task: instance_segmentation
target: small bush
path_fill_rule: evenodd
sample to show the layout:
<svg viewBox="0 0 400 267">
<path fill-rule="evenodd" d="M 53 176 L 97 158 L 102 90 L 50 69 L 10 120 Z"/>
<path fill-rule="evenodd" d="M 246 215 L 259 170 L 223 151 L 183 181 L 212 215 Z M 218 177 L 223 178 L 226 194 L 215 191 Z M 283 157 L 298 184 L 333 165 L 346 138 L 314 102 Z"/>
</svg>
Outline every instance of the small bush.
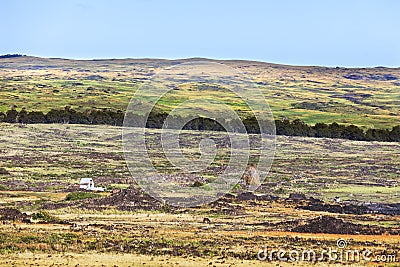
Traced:
<svg viewBox="0 0 400 267">
<path fill-rule="evenodd" d="M 65 200 L 69 201 L 85 199 L 101 197 L 101 195 L 99 194 L 94 193 L 90 192 L 82 192 L 76 191 L 78 192 L 73 192 L 68 194 L 65 199 Z"/>
<path fill-rule="evenodd" d="M 241 185 L 237 183 L 237 185 L 236 183 L 233 187 L 233 189 L 239 190 L 243 188 L 242 187 Z"/>
<path fill-rule="evenodd" d="M 211 186 L 208 184 L 203 184 L 203 185 L 199 187 L 202 189 L 208 191 L 212 191 L 213 190 Z"/>
<path fill-rule="evenodd" d="M 192 187 L 200 187 L 204 185 L 204 183 L 199 181 L 195 181 L 191 186 Z"/>
<path fill-rule="evenodd" d="M 37 221 L 45 223 L 60 223 L 61 221 L 60 219 L 52 215 L 45 211 L 43 211 L 36 213 L 32 214 L 31 219 Z"/>
<path fill-rule="evenodd" d="M 0 184 L 0 191 L 4 191 L 8 190 L 8 187 L 5 186 Z"/>
</svg>

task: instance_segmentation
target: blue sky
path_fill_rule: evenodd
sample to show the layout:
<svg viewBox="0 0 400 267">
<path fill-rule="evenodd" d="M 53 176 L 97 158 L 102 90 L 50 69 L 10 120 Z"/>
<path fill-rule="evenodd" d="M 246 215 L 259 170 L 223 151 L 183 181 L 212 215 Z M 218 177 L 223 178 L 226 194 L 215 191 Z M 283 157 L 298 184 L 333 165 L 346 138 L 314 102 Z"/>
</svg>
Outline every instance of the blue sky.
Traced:
<svg viewBox="0 0 400 267">
<path fill-rule="evenodd" d="M 172 0 L 88 1 L 0 0 L 1 13 L 0 18 L 0 54 L 17 53 L 46 57 L 57 57 L 85 59 L 98 58 L 176 58 L 203 57 L 223 59 L 249 59 L 277 63 L 300 65 L 348 66 L 400 66 L 400 1 L 380 0 L 373 1 L 365 0 L 290 1 L 286 0 L 262 1 L 188 0 L 184 1 Z"/>
</svg>

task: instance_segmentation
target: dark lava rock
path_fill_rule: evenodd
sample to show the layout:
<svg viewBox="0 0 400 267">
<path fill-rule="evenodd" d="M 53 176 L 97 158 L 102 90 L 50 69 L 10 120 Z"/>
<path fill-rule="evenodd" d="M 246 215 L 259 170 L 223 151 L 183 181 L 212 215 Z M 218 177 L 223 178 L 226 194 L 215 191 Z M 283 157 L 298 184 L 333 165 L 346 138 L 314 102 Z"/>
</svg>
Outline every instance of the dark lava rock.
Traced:
<svg viewBox="0 0 400 267">
<path fill-rule="evenodd" d="M 137 209 L 146 210 L 159 210 L 164 208 L 167 206 L 150 196 L 142 190 L 133 186 L 122 190 L 107 197 L 91 199 L 81 205 L 82 206 L 90 209 L 94 209 L 104 207 L 108 207 L 112 206 L 120 210 L 139 210 Z"/>
<path fill-rule="evenodd" d="M 391 204 L 389 203 L 372 203 L 370 204 L 364 204 L 364 206 L 368 209 L 369 213 L 381 214 L 390 215 L 400 215 L 400 203 Z"/>
<path fill-rule="evenodd" d="M 367 75 L 357 74 L 350 74 L 348 75 L 344 75 L 343 77 L 347 79 L 356 80 L 364 80 L 383 81 L 391 81 L 398 80 L 398 77 L 395 76 L 391 74 L 371 74 Z"/>
<path fill-rule="evenodd" d="M 22 221 L 26 222 L 30 221 L 30 216 L 25 213 L 23 213 L 16 209 L 10 208 L 4 208 L 0 209 L 1 220 L 6 221 Z"/>
<path fill-rule="evenodd" d="M 234 198 L 229 200 L 244 201 L 256 200 L 263 201 L 275 201 L 279 199 L 279 198 L 280 197 L 266 194 L 255 194 L 251 192 L 244 192 L 239 194 Z"/>
<path fill-rule="evenodd" d="M 369 213 L 367 207 L 359 205 L 347 204 L 349 205 L 331 204 L 326 204 L 321 202 L 313 201 L 314 202 L 309 202 L 308 204 L 301 206 L 297 206 L 297 208 L 302 209 L 314 211 L 324 211 L 333 213 L 346 214 L 357 214 L 359 215 Z"/>
<path fill-rule="evenodd" d="M 372 226 L 357 224 L 352 223 L 343 221 L 342 219 L 338 219 L 330 216 L 321 216 L 314 219 L 308 220 L 305 224 L 299 225 L 292 229 L 291 232 L 314 233 L 318 233 L 341 234 L 359 234 L 378 235 L 386 233 L 393 234 L 399 234 L 400 230 L 396 229 L 387 228 Z"/>
<path fill-rule="evenodd" d="M 41 207 L 43 209 L 58 209 L 68 207 L 75 207 L 84 209 L 95 210 L 103 210 L 111 207 L 115 208 L 119 210 L 127 211 L 142 210 L 163 210 L 168 211 L 173 209 L 169 206 L 162 203 L 150 196 L 142 190 L 133 186 L 126 189 L 116 190 L 110 195 L 105 197 L 97 198 L 85 199 L 73 201 L 66 201 L 53 203 L 53 202 L 44 203 Z"/>
<path fill-rule="evenodd" d="M 237 197 L 238 200 L 243 201 L 252 200 L 256 200 L 257 198 L 257 196 L 251 192 L 246 192 L 239 194 Z"/>
<path fill-rule="evenodd" d="M 9 175 L 10 173 L 5 169 L 0 167 L 0 174 L 5 175 Z"/>
<path fill-rule="evenodd" d="M 355 214 L 359 215 L 364 214 L 375 214 L 396 215 L 400 215 L 400 203 L 393 204 L 387 203 L 382 203 L 360 204 L 359 205 L 353 204 L 332 204 L 324 203 L 316 201 L 312 201 L 304 205 L 296 207 L 302 209 L 314 211 L 324 211 L 333 213 L 348 214 Z"/>
<path fill-rule="evenodd" d="M 291 200 L 305 200 L 308 198 L 304 195 L 306 194 L 300 193 L 290 193 L 289 198 Z"/>
<path fill-rule="evenodd" d="M 348 75 L 344 75 L 343 77 L 347 79 L 355 80 L 359 80 L 363 79 L 363 76 L 361 75 L 355 74 L 352 74 Z"/>
</svg>

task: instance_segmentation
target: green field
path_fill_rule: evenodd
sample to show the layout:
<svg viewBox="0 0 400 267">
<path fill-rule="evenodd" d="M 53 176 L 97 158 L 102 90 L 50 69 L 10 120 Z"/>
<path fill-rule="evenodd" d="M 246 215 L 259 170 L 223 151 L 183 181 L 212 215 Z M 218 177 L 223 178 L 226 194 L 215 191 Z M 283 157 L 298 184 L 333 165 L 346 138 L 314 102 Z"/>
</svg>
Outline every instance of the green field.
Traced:
<svg viewBox="0 0 400 267">
<path fill-rule="evenodd" d="M 268 102 L 275 118 L 300 119 L 309 124 L 314 124 L 318 122 L 352 124 L 366 128 L 390 128 L 400 123 L 400 68 L 364 68 L 360 69 L 313 67 L 298 67 L 247 61 L 217 61 L 238 70 L 257 83 Z M 100 60 L 84 61 L 27 57 L 0 59 L 0 111 L 4 112 L 14 105 L 19 109 L 23 107 L 30 111 L 35 110 L 46 112 L 52 109 L 59 109 L 68 106 L 78 110 L 85 110 L 93 108 L 107 108 L 115 110 L 125 110 L 131 98 L 142 83 L 161 70 L 172 65 L 190 61 L 191 60 L 136 60 L 132 59 L 120 60 Z M 243 101 L 225 90 L 219 90 L 214 87 L 202 88 L 184 84 L 163 97 L 158 104 L 161 109 L 170 110 L 183 101 L 200 97 L 212 98 L 226 103 L 239 114 L 248 111 Z M 139 101 L 144 105 L 148 96 L 144 95 Z M 205 107 L 193 105 L 193 110 Z"/>
</svg>

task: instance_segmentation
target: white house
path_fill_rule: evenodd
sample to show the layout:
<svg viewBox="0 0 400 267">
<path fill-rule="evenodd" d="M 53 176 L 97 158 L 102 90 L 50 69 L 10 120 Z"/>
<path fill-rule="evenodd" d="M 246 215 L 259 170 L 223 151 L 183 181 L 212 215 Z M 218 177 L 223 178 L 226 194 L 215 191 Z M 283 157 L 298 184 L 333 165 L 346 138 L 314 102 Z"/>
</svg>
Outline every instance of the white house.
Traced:
<svg viewBox="0 0 400 267">
<path fill-rule="evenodd" d="M 80 180 L 79 187 L 82 189 L 93 191 L 99 191 L 101 192 L 105 190 L 103 187 L 96 187 L 95 188 L 94 183 L 92 178 L 83 178 Z"/>
</svg>

